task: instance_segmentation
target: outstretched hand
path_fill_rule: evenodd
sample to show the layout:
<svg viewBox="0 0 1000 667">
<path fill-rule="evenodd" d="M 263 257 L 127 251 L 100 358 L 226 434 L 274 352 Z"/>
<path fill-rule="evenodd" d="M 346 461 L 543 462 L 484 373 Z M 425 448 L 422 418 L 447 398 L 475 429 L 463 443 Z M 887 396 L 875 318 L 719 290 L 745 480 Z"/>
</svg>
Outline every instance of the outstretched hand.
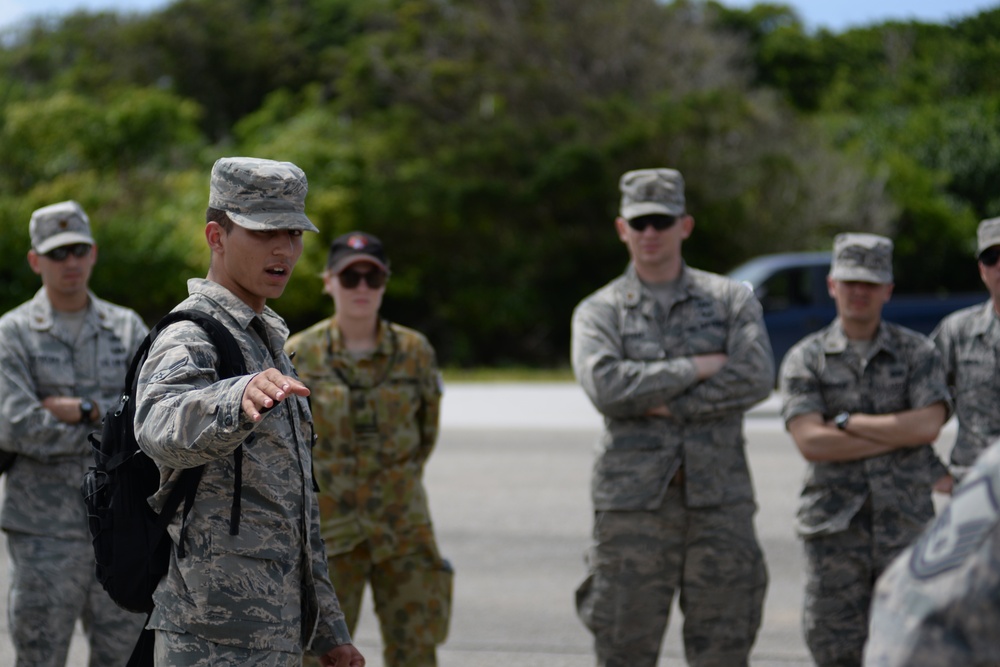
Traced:
<svg viewBox="0 0 1000 667">
<path fill-rule="evenodd" d="M 296 395 L 304 397 L 310 395 L 310 390 L 298 380 L 283 374 L 275 368 L 270 368 L 255 375 L 245 389 L 242 400 L 242 409 L 250 420 L 257 422 L 262 418 L 262 413 L 271 409 L 290 395 Z"/>
<path fill-rule="evenodd" d="M 345 644 L 335 647 L 325 654 L 320 657 L 320 662 L 323 667 L 364 667 L 365 663 L 365 659 L 357 649 L 351 644 Z"/>
</svg>

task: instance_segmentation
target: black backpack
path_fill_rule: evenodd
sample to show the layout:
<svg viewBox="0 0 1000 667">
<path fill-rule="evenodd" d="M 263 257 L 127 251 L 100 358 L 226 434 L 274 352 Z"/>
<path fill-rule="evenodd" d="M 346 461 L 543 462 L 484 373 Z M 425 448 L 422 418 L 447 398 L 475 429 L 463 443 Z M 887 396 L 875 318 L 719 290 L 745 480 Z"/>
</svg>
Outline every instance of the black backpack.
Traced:
<svg viewBox="0 0 1000 667">
<path fill-rule="evenodd" d="M 152 593 L 168 569 L 172 542 L 165 531 L 183 499 L 184 503 L 183 517 L 187 518 L 205 466 L 183 470 L 176 485 L 171 491 L 160 514 L 154 513 L 146 499 L 156 493 L 160 484 L 159 470 L 153 460 L 138 448 L 134 433 L 135 397 L 138 372 L 156 336 L 170 324 L 184 320 L 196 322 L 208 332 L 219 353 L 218 376 L 225 378 L 246 374 L 245 362 L 237 341 L 224 325 L 205 313 L 192 310 L 182 310 L 168 314 L 156 324 L 140 345 L 131 362 L 119 404 L 106 413 L 100 435 L 91 434 L 95 464 L 86 474 L 81 490 L 86 504 L 96 561 L 97 578 L 114 601 L 129 611 L 152 613 Z M 238 534 L 243 445 L 250 442 L 252 435 L 235 450 L 235 486 L 230 528 L 231 535 Z M 186 528 L 183 524 L 177 557 L 183 558 Z"/>
</svg>

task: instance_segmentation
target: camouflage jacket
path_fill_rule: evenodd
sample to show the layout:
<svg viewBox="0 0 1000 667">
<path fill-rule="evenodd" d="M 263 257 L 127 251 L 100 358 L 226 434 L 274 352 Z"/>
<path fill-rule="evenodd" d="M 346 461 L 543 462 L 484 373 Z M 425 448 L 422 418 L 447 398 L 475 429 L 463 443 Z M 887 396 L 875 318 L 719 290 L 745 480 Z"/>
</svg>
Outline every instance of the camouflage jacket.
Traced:
<svg viewBox="0 0 1000 667">
<path fill-rule="evenodd" d="M 207 333 L 194 322 L 172 324 L 159 335 L 140 371 L 135 425 L 138 444 L 161 468 L 161 489 L 150 502 L 158 510 L 182 468 L 206 465 L 187 524 L 186 555 L 180 559 L 173 550 L 169 571 L 154 593 L 155 608 L 149 628 L 185 631 L 213 642 L 255 650 L 299 653 L 308 647 L 319 654 L 351 640 L 328 574 L 311 471 L 312 419 L 306 399 L 291 395 L 255 424 L 244 416 L 241 406 L 243 392 L 253 375 L 272 366 L 289 376 L 295 373 L 282 347 L 288 332 L 284 321 L 268 307 L 259 315 L 226 288 L 201 278 L 188 281 L 189 297 L 176 308 L 207 311 L 230 329 L 244 354 L 249 375 L 220 380 L 215 370 L 218 354 Z M 252 434 L 254 438 L 243 445 L 241 516 L 238 535 L 230 535 L 230 514 L 234 490 L 234 450 Z M 168 530 L 176 544 L 180 538 L 180 511 Z"/>
<path fill-rule="evenodd" d="M 117 403 L 131 357 L 148 330 L 137 313 L 102 300 L 90 293 L 90 306 L 77 339 L 54 319 L 51 305 L 43 287 L 31 300 L 0 317 L 0 448 L 20 454 L 6 476 L 6 488 L 0 525 L 6 530 L 84 540 L 91 539 L 79 487 L 86 471 L 94 463 L 87 436 L 100 426 L 92 423 L 67 424 L 56 419 L 40 402 L 50 396 L 90 397 L 103 411 Z"/>
<path fill-rule="evenodd" d="M 729 279 L 685 266 L 679 280 L 676 303 L 666 312 L 642 284 L 631 264 L 624 275 L 582 301 L 574 311 L 572 323 L 572 362 L 575 374 L 591 401 L 605 417 L 605 430 L 592 481 L 592 499 L 596 510 L 634 510 L 658 508 L 677 469 L 684 466 L 686 500 L 690 506 L 706 507 L 754 499 L 744 446 L 743 412 L 767 397 L 773 385 L 773 359 L 759 304 L 750 289 Z M 727 353 L 728 360 L 723 369 L 705 381 L 697 382 L 693 362 L 687 357 L 708 353 Z M 647 409 L 666 403 L 672 418 L 646 417 Z"/>
<path fill-rule="evenodd" d="M 1000 624 L 1000 450 L 1000 443 L 987 449 L 955 491 L 949 504 L 910 549 L 900 555 L 877 582 L 872 606 L 870 632 L 863 663 L 868 667 L 898 667 L 983 666 L 1000 664 L 1000 644 L 997 640 L 997 629 Z"/>
<path fill-rule="evenodd" d="M 782 414 L 786 423 L 797 416 L 816 412 L 828 420 L 841 412 L 887 414 L 929 406 L 940 401 L 951 407 L 939 353 L 927 337 L 894 324 L 882 321 L 866 358 L 861 357 L 850 347 L 839 320 L 805 338 L 790 349 L 781 366 L 780 383 L 783 403 Z M 882 515 L 897 512 L 917 522 L 929 520 L 934 514 L 930 487 L 946 470 L 928 443 L 923 446 L 898 449 L 884 455 L 848 462 L 813 462 L 809 464 L 798 510 L 798 532 L 803 536 L 835 534 L 844 530 L 869 497 Z"/>
<path fill-rule="evenodd" d="M 946 379 L 953 399 L 958 425 L 958 432 L 950 456 L 953 472 L 960 476 L 991 443 L 1000 436 L 1000 375 L 996 372 L 1000 365 L 1000 322 L 991 302 L 963 309 L 946 317 L 931 336 L 941 353 Z"/>
<path fill-rule="evenodd" d="M 291 337 L 286 346 L 303 381 L 310 387 L 318 439 L 314 452 L 324 538 L 330 554 L 345 553 L 367 540 L 375 562 L 412 552 L 417 546 L 433 541 L 430 513 L 422 479 L 424 467 L 437 439 L 441 397 L 441 385 L 433 348 L 422 334 L 384 320 L 380 322 L 376 349 L 372 357 L 359 360 L 344 351 L 336 320 L 330 317 Z"/>
</svg>

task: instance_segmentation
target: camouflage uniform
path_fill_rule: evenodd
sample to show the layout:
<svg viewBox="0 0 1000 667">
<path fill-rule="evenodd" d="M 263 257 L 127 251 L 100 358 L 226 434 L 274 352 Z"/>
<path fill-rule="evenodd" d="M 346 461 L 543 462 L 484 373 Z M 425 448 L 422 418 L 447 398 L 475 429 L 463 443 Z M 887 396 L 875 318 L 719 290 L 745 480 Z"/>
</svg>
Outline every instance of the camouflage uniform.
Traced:
<svg viewBox="0 0 1000 667">
<path fill-rule="evenodd" d="M 575 374 L 592 402 L 605 417 L 605 429 L 592 480 L 595 544 L 588 553 L 589 574 L 577 592 L 577 610 L 594 637 L 599 666 L 655 666 L 675 590 L 679 587 L 687 659 L 691 665 L 746 665 L 759 625 L 768 576 L 753 526 L 754 496 L 744 448 L 743 412 L 769 395 L 773 380 L 773 362 L 760 306 L 749 289 L 726 278 L 683 266 L 673 306 L 665 310 L 640 280 L 632 264 L 624 275 L 582 301 L 573 314 L 572 357 Z M 729 360 L 713 377 L 698 383 L 690 356 L 722 352 Z M 646 417 L 647 409 L 666 403 L 672 418 Z"/>
<path fill-rule="evenodd" d="M 148 626 L 157 630 L 157 655 L 162 640 L 178 647 L 192 640 L 175 632 L 201 639 L 206 655 L 195 653 L 188 665 L 240 664 L 246 653 L 275 655 L 253 664 L 296 664 L 305 649 L 320 654 L 351 640 L 327 572 L 311 471 L 312 419 L 306 399 L 291 395 L 254 424 L 241 409 L 242 394 L 253 375 L 271 367 L 292 376 L 291 362 L 281 348 L 288 334 L 284 321 L 267 306 L 260 316 L 229 290 L 209 280 L 195 279 L 188 281 L 189 297 L 176 308 L 206 311 L 224 323 L 235 336 L 244 355 L 249 375 L 219 381 L 215 368 L 218 354 L 204 329 L 187 321 L 170 326 L 157 338 L 140 372 L 135 428 L 139 444 L 160 466 L 163 483 L 151 503 L 158 509 L 183 468 L 207 464 L 188 518 L 184 558 L 172 552 L 169 571 L 154 593 L 155 608 Z M 243 446 L 241 516 L 238 535 L 230 535 L 230 515 L 234 490 L 234 449 L 252 433 L 255 437 Z M 168 530 L 176 544 L 180 538 L 180 512 Z"/>
<path fill-rule="evenodd" d="M 304 383 L 310 388 L 318 439 L 314 452 L 323 537 L 326 542 L 330 572 L 351 631 L 355 629 L 365 583 L 370 581 L 383 636 L 385 664 L 392 667 L 436 665 L 435 645 L 445 640 L 449 622 L 452 585 L 451 567 L 439 556 L 422 479 L 424 468 L 437 439 L 441 396 L 441 384 L 432 347 L 421 333 L 380 319 L 373 356 L 359 359 L 345 351 L 335 317 L 328 318 L 291 337 L 286 346 Z"/>
<path fill-rule="evenodd" d="M 877 583 L 872 607 L 870 637 L 865 649 L 864 664 L 869 667 L 925 667 L 989 665 L 1000 665 L 1000 643 L 996 639 L 1000 623 L 1000 444 L 994 444 L 981 456 L 940 516 L 911 547 L 896 559 Z"/>
<path fill-rule="evenodd" d="M 978 455 L 1000 436 L 1000 411 L 996 408 L 1000 400 L 1000 379 L 997 374 L 1000 363 L 1000 322 L 994 308 L 993 300 L 983 304 L 963 309 L 946 317 L 932 334 L 932 338 L 940 350 L 958 421 L 958 431 L 950 457 L 950 471 L 959 479 L 974 462 Z"/>
<path fill-rule="evenodd" d="M 868 612 L 874 581 L 900 551 L 910 544 L 934 514 L 931 492 L 934 482 L 947 472 L 929 445 L 901 448 L 880 456 L 845 462 L 810 462 L 800 499 L 797 530 L 804 541 L 808 567 L 803 624 L 807 643 L 818 665 L 858 665 L 867 632 Z M 791 349 L 782 364 L 780 378 L 785 424 L 801 414 L 820 413 L 826 420 L 841 412 L 888 414 L 949 401 L 938 352 L 926 337 L 888 322 L 881 322 L 865 358 L 850 346 L 839 319 L 823 329 L 805 338 Z"/>
<path fill-rule="evenodd" d="M 55 316 L 44 287 L 33 298 L 0 318 L 0 448 L 19 453 L 8 473 L 0 525 L 7 533 L 12 565 L 9 620 L 18 666 L 47 667 L 64 665 L 76 619 L 81 618 L 89 638 L 91 666 L 123 666 L 142 628 L 143 617 L 117 608 L 97 581 L 85 507 L 79 491 L 83 476 L 93 461 L 87 436 L 96 426 L 90 423 L 69 424 L 58 420 L 40 404 L 48 396 L 90 396 L 103 410 L 117 402 L 129 361 L 148 329 L 134 311 L 108 303 L 89 293 L 89 306 L 79 335 L 69 332 Z"/>
</svg>

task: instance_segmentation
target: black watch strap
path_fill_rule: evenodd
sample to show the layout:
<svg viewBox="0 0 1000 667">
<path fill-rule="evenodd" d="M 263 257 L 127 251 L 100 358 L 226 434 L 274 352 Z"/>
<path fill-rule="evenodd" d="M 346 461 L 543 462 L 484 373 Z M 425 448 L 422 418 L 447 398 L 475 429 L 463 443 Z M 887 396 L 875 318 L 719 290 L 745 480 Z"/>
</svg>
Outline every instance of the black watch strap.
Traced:
<svg viewBox="0 0 1000 667">
<path fill-rule="evenodd" d="M 846 430 L 850 417 L 850 413 L 845 411 L 838 414 L 834 417 L 834 423 L 837 428 L 841 430 Z"/>
</svg>

